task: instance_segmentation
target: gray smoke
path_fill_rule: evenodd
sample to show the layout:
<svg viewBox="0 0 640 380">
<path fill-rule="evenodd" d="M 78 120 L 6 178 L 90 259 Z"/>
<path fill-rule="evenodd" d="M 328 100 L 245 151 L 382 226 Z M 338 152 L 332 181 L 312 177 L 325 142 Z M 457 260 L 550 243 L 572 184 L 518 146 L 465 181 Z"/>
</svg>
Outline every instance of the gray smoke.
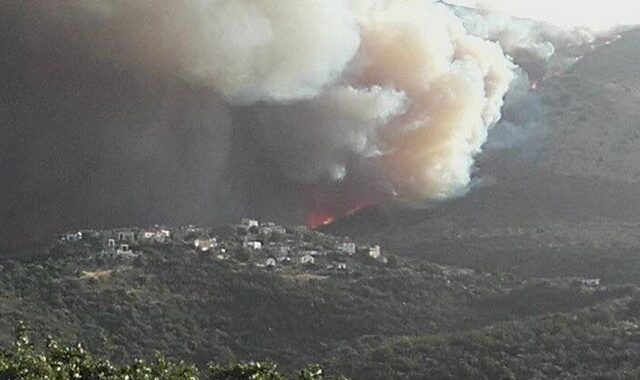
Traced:
<svg viewBox="0 0 640 380">
<path fill-rule="evenodd" d="M 582 26 L 566 26 L 562 27 L 542 21 L 513 17 L 506 14 L 486 12 L 485 10 L 461 7 L 453 7 L 455 13 L 463 20 L 465 26 L 470 33 L 484 39 L 498 42 L 504 50 L 527 75 L 533 83 L 539 83 L 550 76 L 562 74 L 572 65 L 586 54 L 594 50 L 598 45 L 617 38 L 623 27 L 619 27 L 604 30 L 594 31 Z"/>
<path fill-rule="evenodd" d="M 521 156 L 532 158 L 535 153 L 539 138 L 545 134 L 545 122 L 539 92 L 545 81 L 563 74 L 575 63 L 595 49 L 618 38 L 630 26 L 624 26 L 625 16 L 606 11 L 611 7 L 601 11 L 607 14 L 611 13 L 611 19 L 606 22 L 600 18 L 590 19 L 579 13 L 581 6 L 574 7 L 575 12 L 564 17 L 559 15 L 563 8 L 550 3 L 518 3 L 495 1 L 481 1 L 451 0 L 452 9 L 464 22 L 465 28 L 472 34 L 481 38 L 499 43 L 507 55 L 511 57 L 518 67 L 515 80 L 505 98 L 502 119 L 497 127 L 492 129 L 486 148 L 490 150 L 513 149 L 522 149 Z"/>
<path fill-rule="evenodd" d="M 590 43 L 580 35 L 555 34 L 516 20 L 497 21 L 479 13 L 455 13 L 446 5 L 424 0 L 65 0 L 46 2 L 6 1 L 0 5 L 0 41 L 7 58 L 0 65 L 0 115 L 1 121 L 0 226 L 6 234 L 21 238 L 43 232 L 89 226 L 161 223 L 211 223 L 247 215 L 292 222 L 304 221 L 310 212 L 336 216 L 366 204 L 393 196 L 402 200 L 441 199 L 465 193 L 472 182 L 474 159 L 481 152 L 492 128 L 517 141 L 523 134 L 516 129 L 530 120 L 523 116 L 535 113 L 528 84 L 567 64 L 577 54 L 558 54 Z M 503 110 L 508 117 L 499 125 Z"/>
</svg>

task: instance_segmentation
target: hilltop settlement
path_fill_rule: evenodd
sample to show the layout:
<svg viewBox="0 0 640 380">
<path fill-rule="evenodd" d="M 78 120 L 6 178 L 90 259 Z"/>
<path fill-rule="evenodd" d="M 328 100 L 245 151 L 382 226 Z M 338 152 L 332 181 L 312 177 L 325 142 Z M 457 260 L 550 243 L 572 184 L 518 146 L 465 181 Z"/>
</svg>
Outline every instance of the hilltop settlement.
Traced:
<svg viewBox="0 0 640 380">
<path fill-rule="evenodd" d="M 359 244 L 346 237 L 337 237 L 312 230 L 304 226 L 286 227 L 270 222 L 262 222 L 252 219 L 242 219 L 238 224 L 215 228 L 205 228 L 192 225 L 173 228 L 158 226 L 147 228 L 127 228 L 104 230 L 86 230 L 61 234 L 57 242 L 58 247 L 64 249 L 72 249 L 82 246 L 89 248 L 97 259 L 133 260 L 145 254 L 145 249 L 161 246 L 181 246 L 194 254 L 210 256 L 214 259 L 275 271 L 315 273 L 321 275 L 352 272 L 362 265 L 389 265 L 389 257 L 384 253 L 379 245 Z"/>
</svg>

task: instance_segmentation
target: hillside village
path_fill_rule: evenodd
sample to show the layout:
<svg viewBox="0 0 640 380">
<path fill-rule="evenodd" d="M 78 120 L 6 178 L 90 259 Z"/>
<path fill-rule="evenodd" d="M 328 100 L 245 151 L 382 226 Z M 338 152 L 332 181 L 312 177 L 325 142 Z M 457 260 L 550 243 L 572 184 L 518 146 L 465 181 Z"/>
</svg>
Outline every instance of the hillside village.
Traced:
<svg viewBox="0 0 640 380">
<path fill-rule="evenodd" d="M 246 218 L 234 225 L 208 228 L 191 225 L 172 228 L 158 225 L 148 228 L 123 228 L 104 230 L 86 230 L 65 233 L 59 236 L 55 247 L 68 252 L 82 251 L 100 260 L 131 261 L 150 253 L 153 249 L 179 247 L 181 252 L 188 252 L 242 267 L 248 266 L 273 272 L 292 275 L 305 274 L 321 276 L 359 273 L 373 266 L 397 267 L 397 257 L 382 250 L 381 245 L 357 242 L 348 237 L 342 237 L 328 234 L 302 226 L 285 227 L 272 222 L 264 222 Z M 563 286 L 574 286 L 596 289 L 601 287 L 601 279 L 579 276 L 563 276 L 554 278 L 538 278 L 535 282 Z M 474 273 L 472 269 L 431 264 L 447 278 L 468 276 Z"/>
<path fill-rule="evenodd" d="M 57 243 L 59 247 L 71 249 L 79 245 L 87 247 L 100 259 L 132 260 L 145 254 L 145 250 L 153 247 L 178 245 L 183 247 L 194 254 L 210 256 L 212 259 L 231 262 L 241 265 L 249 265 L 267 270 L 289 272 L 303 272 L 327 275 L 338 273 L 350 273 L 365 265 L 389 265 L 389 257 L 385 255 L 379 245 L 359 244 L 346 237 L 331 236 L 302 226 L 286 227 L 270 222 L 262 222 L 252 219 L 242 219 L 238 224 L 215 228 L 205 228 L 191 225 L 174 228 L 159 226 L 148 228 L 129 228 L 106 230 L 87 230 L 66 233 L 60 236 Z"/>
</svg>

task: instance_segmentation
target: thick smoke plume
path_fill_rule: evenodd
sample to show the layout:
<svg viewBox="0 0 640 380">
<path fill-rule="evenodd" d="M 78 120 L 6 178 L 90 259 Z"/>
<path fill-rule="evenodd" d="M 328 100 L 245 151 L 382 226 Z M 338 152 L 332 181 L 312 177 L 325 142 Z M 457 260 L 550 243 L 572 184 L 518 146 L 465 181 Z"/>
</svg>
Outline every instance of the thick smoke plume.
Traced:
<svg viewBox="0 0 640 380">
<path fill-rule="evenodd" d="M 628 10 L 623 1 L 600 2 L 566 1 L 559 2 L 546 0 L 534 2 L 523 0 L 450 0 L 446 2 L 452 5 L 455 13 L 464 20 L 465 26 L 470 33 L 479 37 L 500 43 L 506 54 L 513 58 L 516 64 L 521 67 L 533 83 L 538 83 L 550 76 L 562 74 L 575 62 L 600 45 L 618 38 L 622 32 L 640 24 L 640 16 Z"/>
<path fill-rule="evenodd" d="M 640 24 L 640 14 L 630 9 L 630 3 L 626 0 L 595 1 L 569 0 L 558 1 L 552 0 L 540 0 L 536 1 L 522 0 L 447 0 L 447 3 L 481 9 L 514 17 L 539 21 L 565 29 L 580 27 L 596 33 L 603 32 L 608 32 L 615 28 L 623 26 L 631 26 Z"/>
<path fill-rule="evenodd" d="M 470 34 L 498 43 L 518 67 L 516 71 L 517 80 L 513 81 L 505 100 L 501 123 L 493 129 L 486 149 L 522 148 L 526 142 L 531 149 L 523 150 L 524 157 L 530 157 L 536 146 L 536 138 L 541 137 L 545 131 L 541 101 L 537 90 L 546 80 L 563 74 L 577 61 L 603 44 L 607 44 L 620 37 L 621 33 L 640 23 L 640 16 L 627 11 L 626 7 L 610 3 L 573 1 L 544 1 L 532 2 L 524 0 L 449 0 L 452 9 L 464 22 L 465 27 Z"/>
<path fill-rule="evenodd" d="M 4 127 L 0 132 L 3 167 L 1 216 L 4 228 L 17 234 L 39 224 L 34 216 L 40 212 L 53 229 L 77 225 L 202 221 L 249 215 L 300 221 L 311 212 L 311 225 L 385 199 L 441 199 L 465 193 L 471 180 L 475 156 L 481 151 L 490 130 L 500 119 L 505 96 L 519 71 L 510 57 L 526 66 L 526 60 L 510 48 L 526 40 L 547 63 L 554 52 L 544 43 L 522 35 L 511 45 L 507 36 L 519 33 L 510 26 L 496 29 L 476 16 L 456 14 L 448 5 L 422 0 L 66 0 L 40 2 L 12 0 L 1 5 L 2 43 L 10 55 L 1 68 Z"/>
<path fill-rule="evenodd" d="M 361 160 L 372 160 L 390 189 L 404 197 L 446 197 L 461 192 L 469 182 L 473 159 L 486 139 L 488 128 L 499 119 L 502 100 L 512 78 L 511 66 L 498 45 L 469 35 L 460 20 L 443 6 L 421 0 L 401 1 L 351 1 L 249 0 L 166 2 L 111 1 L 88 5 L 83 3 L 80 10 L 104 25 L 120 24 L 112 37 L 124 54 L 115 58 L 126 64 L 139 64 L 146 68 L 172 69 L 188 80 L 210 88 L 223 96 L 230 106 L 255 106 L 258 124 L 266 142 L 263 147 L 289 180 L 313 184 L 324 178 L 341 180 L 350 174 L 349 155 Z"/>
</svg>

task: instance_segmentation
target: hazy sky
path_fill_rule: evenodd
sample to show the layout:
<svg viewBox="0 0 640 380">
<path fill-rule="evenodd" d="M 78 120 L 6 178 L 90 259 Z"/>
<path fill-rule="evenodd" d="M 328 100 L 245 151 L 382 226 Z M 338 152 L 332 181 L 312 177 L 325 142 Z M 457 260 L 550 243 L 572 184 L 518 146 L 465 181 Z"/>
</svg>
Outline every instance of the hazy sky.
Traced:
<svg viewBox="0 0 640 380">
<path fill-rule="evenodd" d="M 578 26 L 588 27 L 598 31 L 604 30 L 621 25 L 633 25 L 640 24 L 640 3 L 628 0 L 593 1 L 575 0 L 479 0 L 449 0 L 448 3 L 503 12 L 513 16 L 528 18 L 545 21 L 561 26 L 573 27 Z"/>
</svg>

